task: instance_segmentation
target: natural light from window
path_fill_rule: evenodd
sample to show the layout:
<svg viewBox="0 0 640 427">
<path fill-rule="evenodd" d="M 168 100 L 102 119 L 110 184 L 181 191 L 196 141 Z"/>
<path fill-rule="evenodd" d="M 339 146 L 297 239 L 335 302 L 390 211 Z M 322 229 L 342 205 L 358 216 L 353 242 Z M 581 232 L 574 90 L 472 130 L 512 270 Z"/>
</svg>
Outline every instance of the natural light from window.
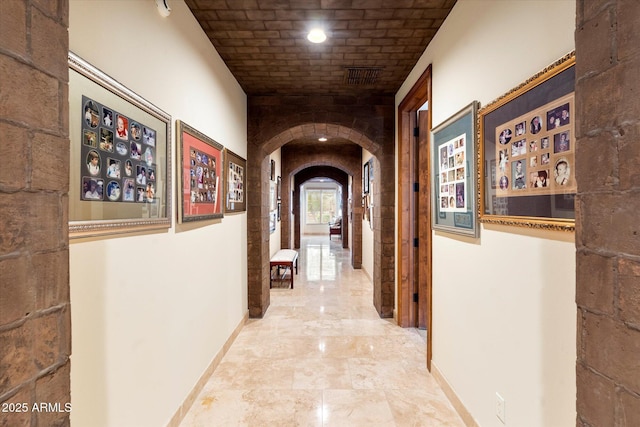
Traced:
<svg viewBox="0 0 640 427">
<path fill-rule="evenodd" d="M 315 224 L 327 224 L 335 218 L 337 211 L 337 191 L 334 189 L 306 189 L 306 224 L 312 225 Z"/>
</svg>

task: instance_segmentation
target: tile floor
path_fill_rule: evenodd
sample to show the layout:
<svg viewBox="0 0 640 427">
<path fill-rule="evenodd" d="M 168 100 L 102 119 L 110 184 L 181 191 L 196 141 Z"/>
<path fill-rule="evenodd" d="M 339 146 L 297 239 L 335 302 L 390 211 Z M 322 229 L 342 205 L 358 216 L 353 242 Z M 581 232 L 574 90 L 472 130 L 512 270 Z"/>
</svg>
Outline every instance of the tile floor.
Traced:
<svg viewBox="0 0 640 427">
<path fill-rule="evenodd" d="M 426 367 L 425 356 L 426 340 L 419 330 L 400 328 L 388 319 L 380 319 L 372 305 L 372 286 L 363 271 L 351 269 L 348 250 L 342 249 L 339 239 L 329 240 L 329 236 L 303 237 L 299 254 L 299 270 L 294 289 L 271 289 L 271 306 L 263 319 L 248 321 L 211 377 L 182 422 L 181 427 L 238 426 L 434 426 L 465 426 Z"/>
</svg>

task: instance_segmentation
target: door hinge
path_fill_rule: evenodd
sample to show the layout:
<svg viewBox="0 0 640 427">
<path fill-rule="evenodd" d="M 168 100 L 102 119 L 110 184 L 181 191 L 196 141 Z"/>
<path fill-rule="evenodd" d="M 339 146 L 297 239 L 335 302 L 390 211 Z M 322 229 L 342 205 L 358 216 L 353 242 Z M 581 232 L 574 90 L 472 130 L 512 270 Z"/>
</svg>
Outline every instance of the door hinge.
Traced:
<svg viewBox="0 0 640 427">
<path fill-rule="evenodd" d="M 419 183 L 417 182 L 415 182 L 413 186 L 414 188 L 414 192 L 419 192 Z"/>
<path fill-rule="evenodd" d="M 419 297 L 418 293 L 414 293 L 413 296 L 413 302 L 418 303 L 419 301 Z"/>
<path fill-rule="evenodd" d="M 417 137 L 419 136 L 419 127 L 415 127 L 414 130 L 414 135 L 412 136 Z"/>
<path fill-rule="evenodd" d="M 413 246 L 415 247 L 419 247 L 419 238 L 414 238 Z"/>
</svg>

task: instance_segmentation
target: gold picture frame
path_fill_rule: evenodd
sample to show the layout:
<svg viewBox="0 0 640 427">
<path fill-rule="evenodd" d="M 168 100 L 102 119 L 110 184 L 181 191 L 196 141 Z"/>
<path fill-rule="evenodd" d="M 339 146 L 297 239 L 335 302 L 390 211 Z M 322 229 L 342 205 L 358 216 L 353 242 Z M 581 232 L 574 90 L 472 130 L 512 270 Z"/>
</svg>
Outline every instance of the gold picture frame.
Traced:
<svg viewBox="0 0 640 427">
<path fill-rule="evenodd" d="M 571 52 L 503 96 L 482 108 L 478 113 L 478 138 L 479 144 L 478 167 L 478 209 L 481 222 L 552 230 L 573 231 L 575 227 L 575 198 L 577 187 L 575 177 L 575 53 Z"/>
</svg>

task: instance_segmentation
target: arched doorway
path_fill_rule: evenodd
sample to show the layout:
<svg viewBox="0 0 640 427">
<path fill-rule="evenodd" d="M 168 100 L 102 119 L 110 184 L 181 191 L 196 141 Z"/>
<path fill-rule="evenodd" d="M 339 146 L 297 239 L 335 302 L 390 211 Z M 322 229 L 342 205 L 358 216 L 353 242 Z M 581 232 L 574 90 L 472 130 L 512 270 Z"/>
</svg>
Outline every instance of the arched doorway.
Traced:
<svg viewBox="0 0 640 427">
<path fill-rule="evenodd" d="M 293 215 L 294 223 L 293 248 L 300 248 L 301 224 L 300 189 L 305 183 L 312 179 L 321 177 L 330 179 L 338 184 L 342 189 L 341 194 L 342 198 L 341 205 L 342 231 L 341 229 L 342 248 L 349 248 L 349 229 L 351 221 L 349 217 L 349 200 L 353 197 L 349 192 L 349 175 L 353 180 L 353 175 L 332 166 L 314 166 L 305 168 L 294 174 L 294 185 L 292 193 L 293 206 L 291 208 Z M 354 259 L 359 258 L 351 251 L 351 263 L 354 268 L 361 268 L 354 263 Z M 358 247 L 361 248 L 359 236 L 354 236 L 358 241 Z M 283 236 L 283 245 L 287 244 Z"/>
<path fill-rule="evenodd" d="M 377 191 L 376 199 L 374 239 L 375 262 L 373 275 L 374 299 L 373 303 L 381 317 L 392 317 L 394 305 L 394 168 L 393 150 L 382 144 L 373 141 L 367 134 L 345 126 L 325 123 L 308 123 L 295 126 L 254 145 L 250 143 L 247 158 L 248 169 L 247 186 L 252 189 L 247 198 L 248 244 L 248 281 L 249 311 L 251 317 L 262 317 L 270 304 L 269 287 L 269 188 L 265 185 L 269 179 L 270 166 L 269 154 L 286 144 L 301 138 L 322 136 L 344 139 L 371 152 L 378 160 L 380 172 L 380 184 Z M 294 158 L 306 167 L 329 165 L 339 169 L 353 171 L 352 192 L 355 196 L 362 194 L 361 165 L 360 160 L 356 158 L 357 168 L 343 155 L 315 149 L 303 155 L 299 153 L 290 158 L 283 154 L 282 193 L 288 195 L 291 191 L 291 182 L 289 178 L 293 172 Z M 353 218 L 362 217 L 362 207 L 360 203 L 353 203 Z M 291 212 L 290 197 L 283 197 L 282 211 Z M 361 223 L 354 221 L 352 231 L 355 236 L 361 233 Z M 358 261 L 355 257 L 358 249 L 354 238 L 354 266 Z M 289 236 L 282 241 L 291 242 Z"/>
</svg>

